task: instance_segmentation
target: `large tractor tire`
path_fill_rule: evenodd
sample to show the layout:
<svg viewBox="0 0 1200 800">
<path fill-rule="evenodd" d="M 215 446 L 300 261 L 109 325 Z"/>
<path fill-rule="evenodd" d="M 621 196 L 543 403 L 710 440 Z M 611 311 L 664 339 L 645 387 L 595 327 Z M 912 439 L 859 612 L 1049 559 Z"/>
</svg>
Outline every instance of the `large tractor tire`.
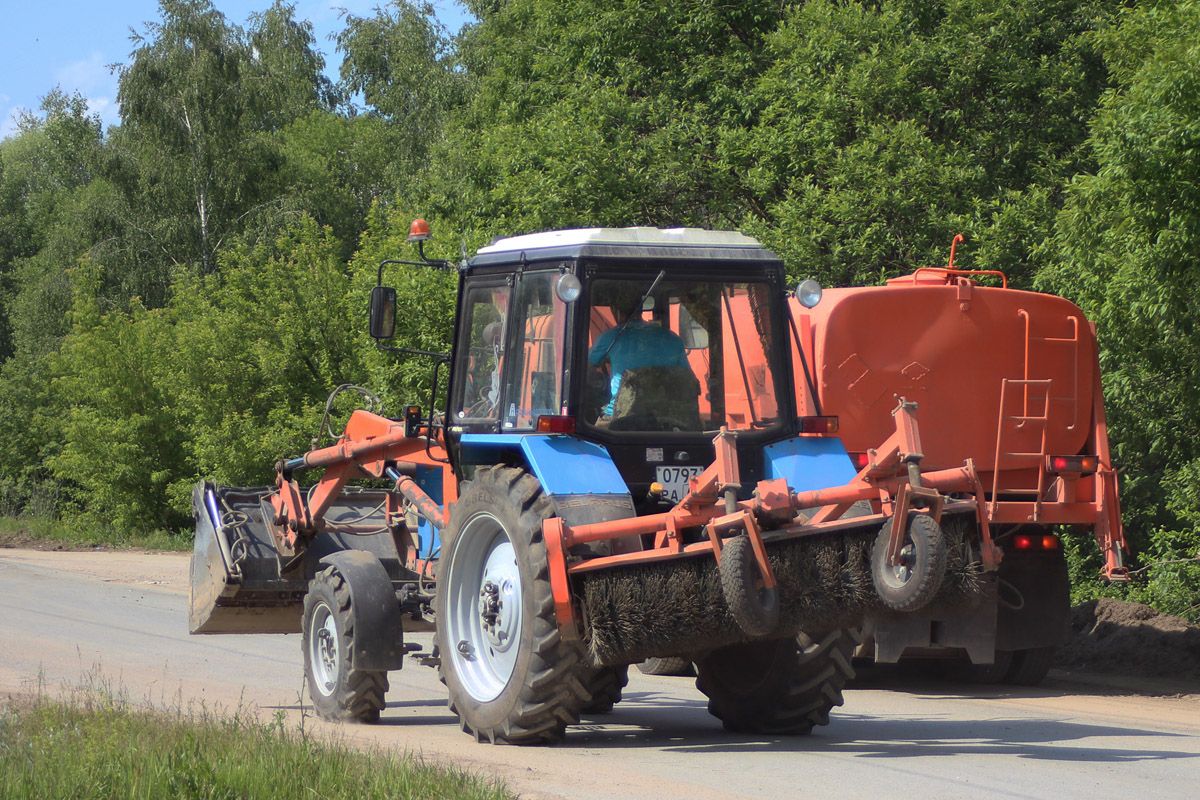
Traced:
<svg viewBox="0 0 1200 800">
<path fill-rule="evenodd" d="M 828 724 L 830 709 L 843 703 L 842 688 L 854 674 L 851 659 L 861 637 L 852 630 L 835 630 L 815 640 L 802 633 L 798 637 L 737 645 L 718 649 L 697 661 L 697 687 L 709 698 L 708 711 L 721 720 L 726 730 L 756 734 L 808 734 L 814 726 Z"/>
<path fill-rule="evenodd" d="M 583 707 L 582 713 L 592 715 L 600 715 L 610 713 L 614 707 L 622 698 L 623 690 L 628 683 L 628 665 L 618 667 L 604 667 L 594 670 L 586 682 L 585 686 L 590 697 Z"/>
<path fill-rule="evenodd" d="M 1011 651 L 1003 650 L 996 651 L 994 663 L 989 665 L 979 664 L 972 664 L 966 661 L 952 661 L 947 664 L 948 676 L 955 680 L 966 682 L 984 684 L 996 684 L 1003 683 L 1022 686 L 1035 686 L 1045 678 L 1055 659 L 1057 648 L 1052 646 Z"/>
<path fill-rule="evenodd" d="M 302 627 L 302 644 L 309 694 L 317 715 L 323 719 L 340 722 L 377 722 L 384 707 L 384 697 L 389 687 L 386 671 L 352 669 L 351 660 L 356 635 L 350 588 L 342 574 L 332 565 L 321 570 L 310 582 L 303 606 Z"/>
<path fill-rule="evenodd" d="M 465 484 L 443 535 L 438 570 L 436 605 L 436 639 L 441 653 L 440 672 L 449 694 L 449 707 L 458 717 L 461 728 L 479 741 L 530 744 L 556 742 L 564 736 L 567 725 L 577 723 L 582 706 L 591 699 L 586 686 L 589 670 L 581 663 L 581 650 L 561 639 L 555 614 L 541 523 L 554 513 L 537 480 L 522 469 L 498 466 L 478 470 L 474 480 Z"/>
</svg>

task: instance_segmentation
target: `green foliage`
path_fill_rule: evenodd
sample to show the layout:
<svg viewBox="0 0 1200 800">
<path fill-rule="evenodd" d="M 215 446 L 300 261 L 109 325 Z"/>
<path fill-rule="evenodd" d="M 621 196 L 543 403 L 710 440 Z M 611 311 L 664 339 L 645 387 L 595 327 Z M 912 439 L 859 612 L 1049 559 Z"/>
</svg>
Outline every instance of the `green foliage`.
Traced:
<svg viewBox="0 0 1200 800">
<path fill-rule="evenodd" d="M 728 226 L 736 223 L 744 195 L 716 153 L 722 131 L 745 122 L 743 87 L 761 70 L 764 38 L 782 13 L 780 4 L 765 2 L 727 4 L 701 0 L 667 3 L 520 0 L 477 10 L 482 21 L 466 31 L 460 44 L 463 63 L 478 84 L 470 105 L 458 116 L 438 165 L 445 187 L 435 187 L 434 206 L 465 228 L 480 228 L 490 235 L 556 227 L 642 224 Z"/>
<path fill-rule="evenodd" d="M 131 191 L 136 213 L 153 222 L 141 231 L 165 270 L 174 264 L 197 266 L 205 275 L 216 268 L 218 250 L 240 234 L 254 233 L 265 224 L 263 215 L 277 199 L 283 161 L 273 132 L 331 100 L 331 91 L 319 75 L 324 63 L 313 50 L 312 27 L 296 24 L 292 8 L 278 3 L 257 17 L 249 34 L 229 22 L 206 0 L 161 0 L 162 23 L 146 23 L 143 35 L 136 35 L 132 63 L 121 68 L 118 99 L 123 109 L 119 143 L 138 164 L 138 183 Z"/>
<path fill-rule="evenodd" d="M 1189 0 L 1178 3 L 1153 2 L 1122 15 L 1119 24 L 1095 36 L 1118 84 L 1101 100 L 1089 140 L 1098 168 L 1072 181 L 1053 245 L 1059 261 L 1040 275 L 1042 287 L 1073 297 L 1099 326 L 1102 370 L 1115 462 L 1123 468 L 1122 503 L 1127 533 L 1143 563 L 1175 560 L 1200 555 L 1200 370 L 1195 355 L 1200 349 L 1200 327 L 1193 296 L 1200 281 L 1200 171 L 1195 155 L 1200 142 L 1200 54 L 1193 37 L 1179 32 L 1200 30 L 1200 3 Z M 1164 607 L 1198 613 L 1195 589 L 1200 571 L 1195 563 L 1152 567 L 1142 596 Z"/>
<path fill-rule="evenodd" d="M 163 311 L 147 311 L 135 302 L 127 311 L 102 312 L 93 293 L 99 282 L 97 268 L 87 263 L 77 292 L 72 331 L 58 357 L 58 376 L 53 384 L 66 409 L 62 423 L 61 451 L 46 460 L 49 469 L 69 491 L 69 503 L 84 521 L 136 530 L 179 527 L 187 520 L 167 503 L 170 481 L 186 464 L 183 433 L 162 374 L 163 356 L 173 349 L 174 333 Z"/>
<path fill-rule="evenodd" d="M 42 104 L 43 118 L 29 114 L 22 117 L 17 135 L 0 145 L 0 259 L 0 332 L 0 359 L 15 352 L 35 356 L 54 350 L 67 329 L 66 314 L 71 304 L 71 288 L 65 272 L 78 256 L 111 234 L 109 188 L 99 177 L 104 165 L 103 142 L 98 118 L 87 114 L 83 96 L 67 97 L 56 89 L 45 97 Z"/>
<path fill-rule="evenodd" d="M 301 212 L 330 228 L 340 243 L 339 257 L 343 261 L 349 260 L 366 225 L 367 215 L 374 203 L 390 201 L 395 192 L 395 135 L 390 125 L 378 116 L 362 115 L 348 118 L 322 111 L 316 111 L 294 121 L 280 132 L 283 169 L 289 185 L 280 205 L 286 211 L 285 220 Z"/>
<path fill-rule="evenodd" d="M 12 358 L 0 367 L 0 408 L 6 409 L 0 416 L 0 514 L 11 516 L 24 513 L 41 516 L 58 514 L 60 489 L 46 463 L 58 452 L 62 419 L 67 410 L 65 400 L 53 387 L 54 366 L 49 358 Z"/>
<path fill-rule="evenodd" d="M 353 291 L 350 272 L 338 256 L 338 241 L 310 220 L 302 219 L 272 244 L 240 248 L 222 254 L 220 274 L 207 277 L 181 276 L 172 303 L 174 346 L 168 357 L 171 369 L 166 379 L 192 459 L 186 469 L 173 474 L 172 504 L 181 511 L 189 507 L 192 483 L 208 477 L 224 484 L 270 483 L 275 460 L 306 452 L 317 430 L 324 398 L 338 385 L 365 381 L 363 358 L 369 340 L 363 335 L 366 295 Z"/>
<path fill-rule="evenodd" d="M 1104 88 L 1105 74 L 1086 34 L 1111 16 L 1111 3 L 1071 0 L 1049 3 L 1033 0 L 999 5 L 978 0 L 955 0 L 941 3 L 886 2 L 875 4 L 811 2 L 794 6 L 767 42 L 772 63 L 753 87 L 754 122 L 723 140 L 722 154 L 751 190 L 757 215 L 750 226 L 800 274 L 815 276 L 830 284 L 869 283 L 923 266 L 943 266 L 953 234 L 965 234 L 971 267 L 1004 269 L 1018 284 L 1027 283 L 1037 266 L 1034 248 L 1052 229 L 1060 183 L 1087 164 L 1082 151 L 1088 114 Z"/>
</svg>

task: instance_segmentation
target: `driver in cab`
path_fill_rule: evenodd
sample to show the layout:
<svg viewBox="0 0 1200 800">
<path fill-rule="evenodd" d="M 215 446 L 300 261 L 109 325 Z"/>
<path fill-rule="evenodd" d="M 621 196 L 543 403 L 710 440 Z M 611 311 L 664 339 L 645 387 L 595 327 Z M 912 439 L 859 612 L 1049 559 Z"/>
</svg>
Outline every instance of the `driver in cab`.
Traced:
<svg viewBox="0 0 1200 800">
<path fill-rule="evenodd" d="M 688 367 L 684 343 L 678 335 L 667 328 L 642 318 L 638 311 L 641 305 L 640 296 L 633 294 L 628 297 L 618 297 L 611 307 L 618 323 L 601 333 L 589 349 L 588 356 L 590 364 L 599 368 L 607 358 L 610 365 L 610 396 L 596 424 L 604 428 L 612 419 L 616 400 L 626 371 L 649 367 Z"/>
</svg>

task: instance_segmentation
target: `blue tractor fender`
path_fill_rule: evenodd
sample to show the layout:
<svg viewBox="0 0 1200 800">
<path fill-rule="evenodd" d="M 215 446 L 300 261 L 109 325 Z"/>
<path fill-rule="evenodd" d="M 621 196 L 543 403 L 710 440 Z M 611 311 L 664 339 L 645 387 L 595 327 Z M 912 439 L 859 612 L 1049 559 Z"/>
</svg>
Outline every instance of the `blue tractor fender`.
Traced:
<svg viewBox="0 0 1200 800">
<path fill-rule="evenodd" d="M 832 437 L 801 436 L 789 439 L 764 447 L 764 465 L 767 479 L 785 479 L 794 493 L 846 485 L 858 474 L 840 439 Z"/>
<path fill-rule="evenodd" d="M 571 526 L 631 517 L 636 514 L 629 490 L 606 449 L 601 445 L 563 434 L 464 434 L 460 440 L 463 464 L 483 464 L 514 463 L 521 464 L 537 478 L 559 517 Z"/>
</svg>

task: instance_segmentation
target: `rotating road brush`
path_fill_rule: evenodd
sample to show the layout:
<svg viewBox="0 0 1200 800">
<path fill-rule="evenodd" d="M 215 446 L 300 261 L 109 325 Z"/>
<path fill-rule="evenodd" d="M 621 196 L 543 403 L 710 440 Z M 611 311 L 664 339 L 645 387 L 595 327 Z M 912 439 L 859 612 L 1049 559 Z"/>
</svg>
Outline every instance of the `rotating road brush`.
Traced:
<svg viewBox="0 0 1200 800">
<path fill-rule="evenodd" d="M 638 662 L 650 657 L 692 656 L 724 646 L 751 641 L 732 617 L 723 595 L 717 561 L 709 555 L 681 558 L 578 574 L 574 578 L 585 630 L 585 642 L 595 663 L 609 666 Z M 861 625 L 867 616 L 885 611 L 875 592 L 870 570 L 870 552 L 879 530 L 871 529 L 804 537 L 768 544 L 768 553 L 778 584 L 781 619 L 779 628 L 767 639 L 793 635 L 803 630 L 811 634 Z M 981 590 L 978 565 L 968 560 L 957 526 L 946 526 L 948 541 L 947 573 L 942 589 L 933 602 L 945 607 L 968 605 L 977 599 Z"/>
</svg>

